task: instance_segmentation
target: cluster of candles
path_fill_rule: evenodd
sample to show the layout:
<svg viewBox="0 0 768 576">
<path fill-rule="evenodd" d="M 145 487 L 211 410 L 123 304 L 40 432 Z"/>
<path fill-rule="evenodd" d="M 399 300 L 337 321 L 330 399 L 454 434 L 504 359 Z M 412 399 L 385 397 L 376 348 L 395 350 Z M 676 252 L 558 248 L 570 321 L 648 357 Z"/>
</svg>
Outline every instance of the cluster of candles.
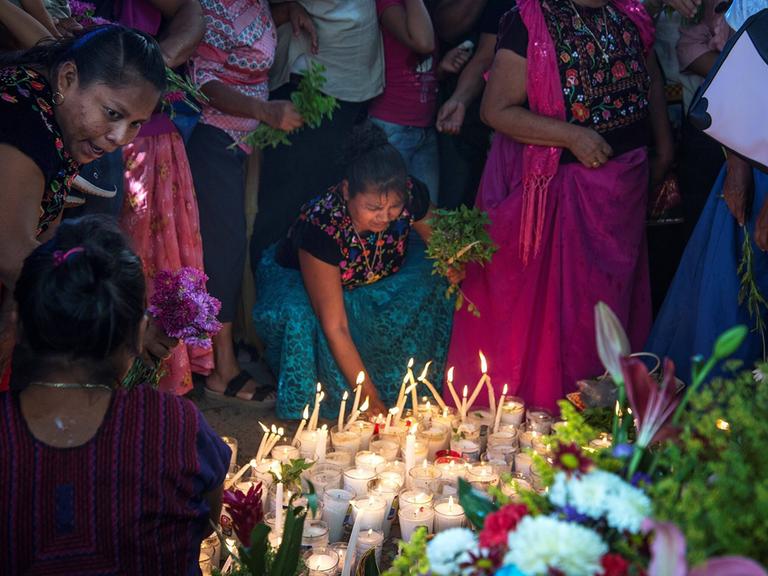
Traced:
<svg viewBox="0 0 768 576">
<path fill-rule="evenodd" d="M 281 542 L 283 509 L 293 494 L 269 473 L 280 471 L 280 464 L 301 457 L 314 462 L 302 477 L 304 491 L 312 481 L 320 504 L 317 514 L 306 518 L 302 543 L 310 576 L 349 576 L 360 558 L 372 548 L 379 557 L 382 545 L 396 520 L 402 540 L 409 540 L 416 527 L 425 526 L 429 533 L 466 525 L 466 517 L 458 499 L 458 478 L 463 478 L 482 492 L 501 485 L 502 492 L 516 500 L 520 490 L 544 490 L 532 465 L 531 451 L 548 456 L 548 436 L 560 426 L 546 410 L 526 407 L 521 399 L 507 396 L 506 386 L 497 403 L 487 373 L 487 363 L 481 352 L 482 377 L 470 395 L 465 385 L 460 401 L 455 393 L 451 370 L 446 384 L 458 407 L 447 406 L 427 378 L 429 363 L 416 379 L 411 359 L 395 406 L 385 414 L 364 418 L 369 399 L 360 402 L 364 374 L 358 377 L 349 418 L 345 413 L 350 394 L 342 396 L 337 425 L 329 429 L 325 426 L 318 427 L 318 414 L 325 395 L 318 384 L 312 411 L 306 406 L 297 432 L 290 441 L 284 440 L 282 430 L 262 428 L 265 432 L 256 458 L 232 475 L 228 483 L 246 491 L 252 483 L 262 482 L 271 542 L 275 547 Z M 490 410 L 472 410 L 472 406 L 483 389 L 488 391 Z M 419 383 L 427 387 L 434 399 L 416 396 Z M 594 447 L 610 445 L 610 438 L 600 438 Z M 513 483 L 501 483 L 502 474 L 512 474 Z M 246 482 L 239 482 L 249 470 L 251 475 Z M 233 450 L 233 463 L 236 458 L 236 441 Z"/>
</svg>

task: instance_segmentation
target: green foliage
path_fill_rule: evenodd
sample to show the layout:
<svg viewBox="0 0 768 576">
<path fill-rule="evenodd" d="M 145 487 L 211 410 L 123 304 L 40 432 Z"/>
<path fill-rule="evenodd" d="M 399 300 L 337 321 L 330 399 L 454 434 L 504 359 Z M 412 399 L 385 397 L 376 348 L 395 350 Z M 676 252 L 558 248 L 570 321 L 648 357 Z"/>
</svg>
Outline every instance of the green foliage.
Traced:
<svg viewBox="0 0 768 576">
<path fill-rule="evenodd" d="M 280 479 L 273 471 L 269 471 L 275 482 L 281 481 L 287 489 L 293 492 L 295 497 L 299 497 L 301 490 L 301 474 L 312 467 L 313 463 L 309 462 L 302 458 L 281 463 L 281 468 Z M 315 492 L 312 486 L 311 495 Z"/>
<path fill-rule="evenodd" d="M 319 127 L 323 120 L 332 118 L 334 110 L 339 106 L 337 101 L 334 97 L 323 94 L 322 90 L 326 82 L 324 75 L 325 67 L 313 61 L 299 84 L 298 88 L 291 96 L 291 100 L 303 119 L 306 126 L 313 128 Z M 279 145 L 290 145 L 289 135 L 285 132 L 262 123 L 257 129 L 246 136 L 242 142 L 254 148 L 263 149 L 269 147 L 275 148 Z"/>
<path fill-rule="evenodd" d="M 427 557 L 427 531 L 425 527 L 418 527 L 412 535 L 410 542 L 405 542 L 401 540 L 398 544 L 398 554 L 394 559 L 392 565 L 382 576 L 414 576 L 428 574 L 430 569 Z"/>
<path fill-rule="evenodd" d="M 679 422 L 682 431 L 678 441 L 665 443 L 657 454 L 658 467 L 662 473 L 649 488 L 655 507 L 655 517 L 677 523 L 687 538 L 689 562 L 694 565 L 709 557 L 721 555 L 742 555 L 753 558 L 764 564 L 768 563 L 768 521 L 768 458 L 764 455 L 768 441 L 768 428 L 765 424 L 765 416 L 768 412 L 768 387 L 763 383 L 756 382 L 750 372 L 746 371 L 729 378 L 717 378 L 691 397 L 689 410 L 684 413 Z"/>
<path fill-rule="evenodd" d="M 488 496 L 474 489 L 466 480 L 459 478 L 458 482 L 459 484 L 458 490 L 460 502 L 470 523 L 477 529 L 481 529 L 488 514 L 499 509 L 499 506 L 492 501 Z"/>
<path fill-rule="evenodd" d="M 430 220 L 432 234 L 427 250 L 427 257 L 435 260 L 432 273 L 447 276 L 452 268 L 460 267 L 469 262 L 484 264 L 489 261 L 498 248 L 493 242 L 487 230 L 490 221 L 486 213 L 474 208 L 468 208 L 463 205 L 455 210 L 434 210 L 435 217 Z M 447 299 L 456 294 L 455 308 L 460 311 L 466 300 L 468 311 L 479 318 L 480 312 L 473 302 L 469 300 L 457 285 L 451 285 L 446 291 Z"/>
<path fill-rule="evenodd" d="M 137 357 L 134 361 L 130 369 L 124 378 L 121 384 L 123 388 L 131 389 L 142 384 L 149 384 L 152 388 L 157 389 L 159 385 L 159 382 L 166 373 L 166 371 L 162 365 L 162 361 L 158 361 L 152 365 L 147 365 L 142 359 Z"/>
<path fill-rule="evenodd" d="M 173 119 L 174 113 L 171 98 L 174 93 L 179 94 L 182 101 L 195 111 L 200 113 L 200 108 L 198 103 L 204 103 L 208 102 L 208 98 L 186 77 L 175 72 L 172 68 L 166 67 L 166 80 L 167 84 L 166 95 L 162 101 L 162 107 Z"/>
<path fill-rule="evenodd" d="M 359 566 L 356 573 L 360 576 L 380 576 L 380 572 L 377 563 L 376 564 L 375 548 L 371 548 L 361 557 Z"/>
<path fill-rule="evenodd" d="M 575 443 L 579 446 L 587 446 L 590 442 L 598 437 L 599 431 L 592 427 L 588 422 L 585 416 L 578 411 L 571 403 L 566 400 L 560 400 L 558 403 L 561 413 L 561 417 L 565 424 L 558 427 L 557 432 L 552 439 L 558 443 L 567 444 Z"/>
<path fill-rule="evenodd" d="M 766 333 L 765 314 L 768 310 L 768 303 L 761 292 L 754 276 L 754 255 L 748 226 L 743 226 L 744 238 L 742 245 L 742 257 L 737 270 L 740 281 L 740 288 L 738 296 L 739 305 L 745 304 L 754 324 L 752 331 L 759 334 L 761 338 L 763 359 L 766 360 Z"/>
</svg>

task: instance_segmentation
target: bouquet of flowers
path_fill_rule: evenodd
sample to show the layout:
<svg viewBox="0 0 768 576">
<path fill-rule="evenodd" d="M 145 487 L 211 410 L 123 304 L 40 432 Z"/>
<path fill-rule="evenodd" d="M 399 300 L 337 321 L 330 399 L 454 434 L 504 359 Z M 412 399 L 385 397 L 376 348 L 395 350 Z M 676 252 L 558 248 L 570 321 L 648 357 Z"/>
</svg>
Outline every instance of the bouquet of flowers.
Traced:
<svg viewBox="0 0 768 576">
<path fill-rule="evenodd" d="M 489 222 L 487 214 L 476 209 L 463 206 L 455 210 L 434 210 L 435 217 L 430 222 L 432 233 L 427 249 L 427 257 L 435 260 L 432 273 L 447 276 L 452 269 L 461 267 L 470 262 L 475 262 L 482 265 L 491 260 L 492 256 L 498 248 L 491 239 L 487 229 Z M 480 313 L 475 304 L 468 299 L 458 285 L 451 284 L 446 291 L 446 299 L 456 293 L 455 309 L 460 310 L 466 301 L 469 312 L 478 317 Z"/>
</svg>

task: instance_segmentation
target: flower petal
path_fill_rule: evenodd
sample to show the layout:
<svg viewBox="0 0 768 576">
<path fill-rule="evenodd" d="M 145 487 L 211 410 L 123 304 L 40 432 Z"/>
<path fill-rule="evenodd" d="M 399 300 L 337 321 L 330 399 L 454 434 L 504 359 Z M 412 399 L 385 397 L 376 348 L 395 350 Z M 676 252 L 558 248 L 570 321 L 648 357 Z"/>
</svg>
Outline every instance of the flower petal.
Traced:
<svg viewBox="0 0 768 576">
<path fill-rule="evenodd" d="M 739 556 L 727 556 L 725 557 L 713 558 L 690 571 L 688 576 L 767 576 L 766 572 L 761 566 L 751 559 Z"/>
<path fill-rule="evenodd" d="M 629 355 L 631 350 L 628 338 L 619 320 L 609 306 L 603 302 L 598 302 L 595 308 L 595 325 L 598 354 L 604 366 L 616 382 L 620 382 L 623 377 L 620 361 L 622 357 Z"/>
<path fill-rule="evenodd" d="M 651 561 L 648 568 L 648 576 L 686 576 L 687 572 L 686 551 L 686 543 L 683 534 L 675 524 L 666 522 L 655 522 L 648 518 L 643 524 L 643 532 L 654 531 L 651 547 Z"/>
</svg>

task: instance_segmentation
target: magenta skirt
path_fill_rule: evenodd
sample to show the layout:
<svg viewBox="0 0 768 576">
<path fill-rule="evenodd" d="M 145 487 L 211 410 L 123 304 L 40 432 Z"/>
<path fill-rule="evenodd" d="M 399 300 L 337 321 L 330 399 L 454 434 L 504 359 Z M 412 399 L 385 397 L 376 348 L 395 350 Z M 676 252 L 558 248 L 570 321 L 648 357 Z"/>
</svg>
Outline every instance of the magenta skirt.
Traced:
<svg viewBox="0 0 768 576">
<path fill-rule="evenodd" d="M 651 309 L 645 226 L 648 177 L 647 151 L 643 148 L 628 152 L 593 170 L 578 164 L 562 164 L 550 187 L 540 253 L 523 266 L 519 248 L 522 206 L 522 145 L 496 134 L 479 189 L 477 205 L 491 216 L 491 236 L 500 248 L 486 267 L 470 265 L 462 289 L 481 311 L 478 319 L 463 310 L 455 315 L 447 366 L 455 366 L 455 386 L 459 394 L 466 383 L 472 388 L 480 376 L 479 349 L 488 357 L 490 375 L 498 397 L 505 383 L 509 385 L 509 395 L 521 396 L 528 405 L 556 409 L 556 402 L 575 389 L 576 380 L 596 376 L 603 372 L 595 346 L 594 305 L 603 300 L 615 311 L 627 329 L 633 348 L 639 350 L 647 337 L 651 320 Z M 486 394 L 481 394 L 476 405 L 487 405 Z"/>
</svg>

